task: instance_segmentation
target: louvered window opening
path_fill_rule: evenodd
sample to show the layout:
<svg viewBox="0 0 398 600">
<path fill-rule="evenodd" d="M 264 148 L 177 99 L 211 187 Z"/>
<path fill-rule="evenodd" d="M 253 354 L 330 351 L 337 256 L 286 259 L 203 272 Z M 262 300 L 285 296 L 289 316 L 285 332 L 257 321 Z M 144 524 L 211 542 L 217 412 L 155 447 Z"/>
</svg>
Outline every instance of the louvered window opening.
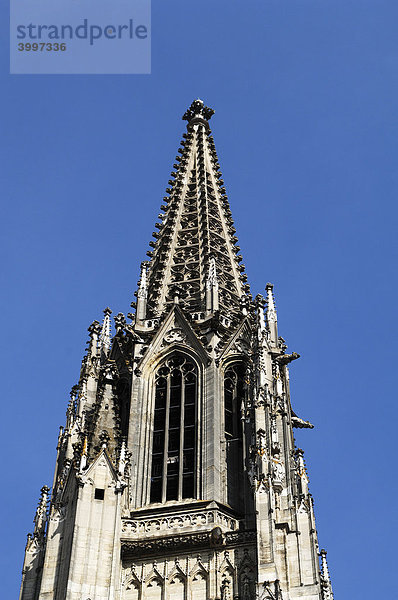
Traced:
<svg viewBox="0 0 398 600">
<path fill-rule="evenodd" d="M 157 370 L 155 381 L 155 401 L 150 500 L 152 502 L 164 502 L 170 500 L 180 500 L 186 498 L 193 498 L 195 494 L 196 415 L 197 397 L 197 371 L 193 362 L 182 356 L 173 356 Z"/>
</svg>

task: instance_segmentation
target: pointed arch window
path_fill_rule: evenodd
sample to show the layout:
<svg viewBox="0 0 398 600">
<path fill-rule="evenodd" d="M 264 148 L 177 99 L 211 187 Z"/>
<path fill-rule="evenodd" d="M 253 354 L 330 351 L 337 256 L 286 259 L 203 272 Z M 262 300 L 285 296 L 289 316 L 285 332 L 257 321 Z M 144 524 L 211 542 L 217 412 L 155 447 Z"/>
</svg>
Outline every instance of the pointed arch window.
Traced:
<svg viewBox="0 0 398 600">
<path fill-rule="evenodd" d="M 226 495 L 227 503 L 233 508 L 241 512 L 244 507 L 244 494 L 245 484 L 243 458 L 243 437 L 242 406 L 245 394 L 245 368 L 243 363 L 235 363 L 227 367 L 224 374 L 224 426 L 226 442 L 226 463 L 227 485 Z"/>
<path fill-rule="evenodd" d="M 165 362 L 158 370 L 155 377 L 155 401 L 150 500 L 152 502 L 164 502 L 168 500 L 179 500 L 185 498 L 193 498 L 195 493 L 196 447 L 197 375 L 196 365 L 189 359 L 180 355 L 174 355 Z"/>
</svg>

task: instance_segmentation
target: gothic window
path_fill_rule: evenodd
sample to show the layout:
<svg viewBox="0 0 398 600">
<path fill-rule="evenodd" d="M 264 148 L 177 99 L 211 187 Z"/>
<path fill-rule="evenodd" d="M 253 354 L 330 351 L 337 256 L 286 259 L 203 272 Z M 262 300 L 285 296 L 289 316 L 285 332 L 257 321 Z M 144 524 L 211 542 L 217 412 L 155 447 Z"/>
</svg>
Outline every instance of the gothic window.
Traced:
<svg viewBox="0 0 398 600">
<path fill-rule="evenodd" d="M 226 495 L 227 503 L 233 508 L 241 512 L 244 507 L 244 499 L 243 501 L 245 483 L 243 467 L 243 436 L 241 414 L 242 405 L 244 398 L 244 365 L 241 363 L 235 363 L 227 368 L 224 375 L 224 424 L 226 443 L 226 464 L 227 486 Z"/>
<path fill-rule="evenodd" d="M 195 461 L 196 439 L 197 370 L 193 362 L 180 355 L 175 355 L 169 359 L 158 369 L 155 379 L 155 401 L 150 500 L 152 502 L 164 502 L 168 500 L 179 500 L 185 498 L 193 498 L 195 491 Z"/>
</svg>

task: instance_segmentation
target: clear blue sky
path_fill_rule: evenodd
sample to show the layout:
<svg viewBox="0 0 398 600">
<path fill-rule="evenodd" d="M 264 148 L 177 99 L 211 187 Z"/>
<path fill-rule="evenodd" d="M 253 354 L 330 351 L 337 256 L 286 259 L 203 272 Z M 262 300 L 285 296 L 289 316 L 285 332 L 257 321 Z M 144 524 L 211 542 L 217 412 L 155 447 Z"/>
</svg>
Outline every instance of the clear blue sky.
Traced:
<svg viewBox="0 0 398 600">
<path fill-rule="evenodd" d="M 397 189 L 398 3 L 394 0 L 263 0 L 242 2 L 154 0 L 152 10 L 152 75 L 143 76 L 8 76 L 8 8 L 1 3 L 1 155 L 3 284 L 2 303 L 2 418 L 2 599 L 17 598 L 26 534 L 31 528 L 40 487 L 52 481 L 58 426 L 63 424 L 69 390 L 77 381 L 89 325 L 108 304 L 114 312 L 127 313 L 155 222 L 184 125 L 180 117 L 192 100 L 198 96 L 217 111 L 211 123 L 252 291 L 261 294 L 267 281 L 274 282 L 281 336 L 303 357 L 291 367 L 292 397 L 296 413 L 315 424 L 315 430 L 297 432 L 297 443 L 305 449 L 321 547 L 327 547 L 336 600 L 392 598 L 395 587 L 397 519 L 396 396 Z"/>
</svg>

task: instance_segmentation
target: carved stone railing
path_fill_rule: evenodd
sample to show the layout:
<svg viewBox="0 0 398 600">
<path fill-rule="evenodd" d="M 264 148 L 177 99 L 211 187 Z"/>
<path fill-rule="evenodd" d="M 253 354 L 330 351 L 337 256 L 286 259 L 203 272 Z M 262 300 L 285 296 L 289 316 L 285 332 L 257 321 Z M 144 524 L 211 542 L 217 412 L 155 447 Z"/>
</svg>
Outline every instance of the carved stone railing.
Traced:
<svg viewBox="0 0 398 600">
<path fill-rule="evenodd" d="M 224 532 L 231 531 L 236 531 L 239 527 L 239 521 L 219 509 L 205 509 L 202 510 L 178 512 L 165 515 L 136 516 L 136 518 L 124 518 L 122 524 L 122 537 L 126 539 L 144 539 L 162 537 L 169 535 L 208 532 L 218 527 Z"/>
</svg>

